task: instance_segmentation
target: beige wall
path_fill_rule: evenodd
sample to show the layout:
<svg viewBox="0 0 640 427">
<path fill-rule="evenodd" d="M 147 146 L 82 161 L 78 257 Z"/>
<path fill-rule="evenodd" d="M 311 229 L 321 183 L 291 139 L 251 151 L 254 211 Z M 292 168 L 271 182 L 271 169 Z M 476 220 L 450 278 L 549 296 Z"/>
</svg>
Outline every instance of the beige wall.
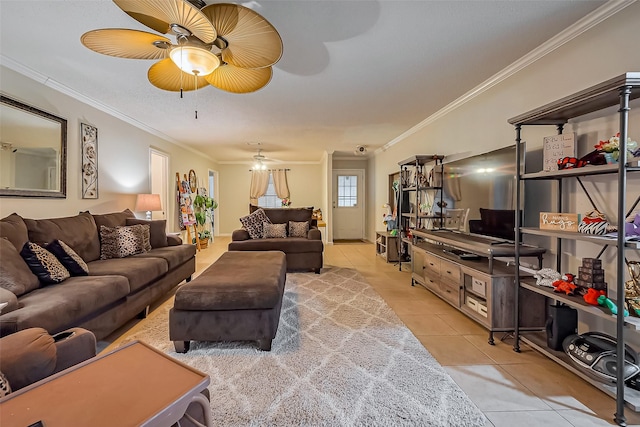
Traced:
<svg viewBox="0 0 640 427">
<path fill-rule="evenodd" d="M 86 210 L 96 213 L 112 212 L 134 207 L 136 194 L 150 192 L 150 147 L 169 154 L 169 188 L 174 188 L 175 172 L 186 173 L 193 168 L 199 177 L 206 178 L 208 168 L 217 169 L 217 164 L 203 156 L 147 132 L 73 98 L 4 67 L 1 70 L 0 90 L 6 95 L 66 119 L 68 127 L 67 146 L 67 198 L 61 199 L 0 198 L 0 217 L 16 212 L 25 217 L 42 218 L 74 215 Z M 81 196 L 81 164 L 79 131 L 81 121 L 98 127 L 99 199 L 83 200 Z M 170 230 L 176 230 L 177 215 L 174 201 L 171 197 L 171 204 L 166 211 Z"/>
<path fill-rule="evenodd" d="M 218 214 L 220 218 L 220 235 L 229 235 L 236 229 L 241 227 L 239 218 L 249 213 L 249 193 L 251 177 L 250 169 L 252 164 L 220 164 L 218 168 L 220 179 L 220 192 Z M 325 190 L 323 184 L 324 170 L 321 163 L 312 164 L 277 164 L 278 169 L 289 168 L 288 175 L 288 182 L 292 207 L 304 207 L 309 206 L 322 207 L 324 203 L 323 195 Z"/>
<path fill-rule="evenodd" d="M 398 170 L 397 162 L 412 155 L 437 153 L 452 157 L 463 157 L 514 144 L 515 134 L 513 127 L 506 122 L 510 118 L 628 71 L 640 71 L 640 34 L 637 30 L 637 24 L 640 20 L 640 3 L 635 3 L 519 72 L 395 145 L 376 155 L 374 160 L 375 176 L 375 206 L 385 203 L 388 197 L 387 180 L 389 174 Z M 542 136 L 555 134 L 554 127 L 530 128 L 524 130 L 523 135 L 529 149 L 541 148 Z M 583 152 L 590 148 L 590 143 L 615 131 L 610 118 L 608 125 L 580 142 Z M 636 119 L 636 124 L 630 128 L 631 135 L 640 141 L 640 125 Z M 375 228 L 370 224 L 370 234 Z"/>
</svg>

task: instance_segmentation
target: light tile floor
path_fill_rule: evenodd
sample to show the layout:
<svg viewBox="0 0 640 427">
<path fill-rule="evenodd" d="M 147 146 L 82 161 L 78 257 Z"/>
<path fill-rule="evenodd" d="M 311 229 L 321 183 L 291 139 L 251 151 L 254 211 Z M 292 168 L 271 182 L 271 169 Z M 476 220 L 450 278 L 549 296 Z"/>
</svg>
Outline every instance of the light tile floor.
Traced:
<svg viewBox="0 0 640 427">
<path fill-rule="evenodd" d="M 368 243 L 346 243 L 325 246 L 324 259 L 325 266 L 356 268 L 386 301 L 431 354 L 436 358 L 461 388 L 484 413 L 489 420 L 487 426 L 504 427 L 568 426 L 585 427 L 614 425 L 615 401 L 580 378 L 523 344 L 519 354 L 512 350 L 512 339 L 496 340 L 496 346 L 487 345 L 488 331 L 421 286 L 411 286 L 409 265 L 405 264 L 401 272 L 396 265 L 386 262 L 375 254 L 375 245 Z M 215 242 L 197 254 L 196 276 L 226 251 L 229 237 L 216 237 Z M 108 351 L 145 322 L 153 320 L 153 312 L 147 320 L 134 320 L 108 338 L 103 351 Z M 626 409 L 625 414 L 629 425 L 640 425 L 640 415 Z M 172 302 L 170 295 L 164 304 Z"/>
</svg>

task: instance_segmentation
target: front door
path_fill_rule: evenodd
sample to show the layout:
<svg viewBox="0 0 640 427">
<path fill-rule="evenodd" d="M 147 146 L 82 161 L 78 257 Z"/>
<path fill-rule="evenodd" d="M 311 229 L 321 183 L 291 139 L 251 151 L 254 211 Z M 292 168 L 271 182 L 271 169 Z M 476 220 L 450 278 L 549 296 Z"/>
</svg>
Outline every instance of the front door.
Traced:
<svg viewBox="0 0 640 427">
<path fill-rule="evenodd" d="M 332 217 L 333 229 L 333 240 L 348 239 L 364 239 L 364 170 L 333 170 L 333 213 Z"/>
</svg>

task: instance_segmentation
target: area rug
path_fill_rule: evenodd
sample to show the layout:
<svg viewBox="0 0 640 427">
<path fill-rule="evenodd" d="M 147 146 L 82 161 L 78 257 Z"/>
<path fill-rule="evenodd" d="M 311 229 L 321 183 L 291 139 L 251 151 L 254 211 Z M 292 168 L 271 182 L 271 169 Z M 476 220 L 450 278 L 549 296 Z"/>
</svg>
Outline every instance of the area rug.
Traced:
<svg viewBox="0 0 640 427">
<path fill-rule="evenodd" d="M 299 273 L 288 274 L 279 327 L 270 352 L 259 351 L 252 342 L 226 343 L 192 342 L 188 354 L 177 354 L 168 338 L 168 310 L 172 304 L 164 304 L 124 342 L 139 339 L 159 349 L 210 376 L 211 409 L 216 425 L 233 426 L 479 426 L 485 425 L 485 417 L 399 319 L 391 309 L 356 270 L 344 268 L 326 268 L 321 274 Z"/>
</svg>

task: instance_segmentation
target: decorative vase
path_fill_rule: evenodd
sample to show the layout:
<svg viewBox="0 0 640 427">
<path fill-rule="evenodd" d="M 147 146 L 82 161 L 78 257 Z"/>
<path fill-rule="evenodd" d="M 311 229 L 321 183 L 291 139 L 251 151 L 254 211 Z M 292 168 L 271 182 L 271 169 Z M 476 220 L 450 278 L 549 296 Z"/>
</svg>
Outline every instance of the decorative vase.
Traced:
<svg viewBox="0 0 640 427">
<path fill-rule="evenodd" d="M 203 249 L 208 248 L 208 243 L 209 239 L 199 239 L 200 248 Z"/>
<path fill-rule="evenodd" d="M 607 162 L 607 164 L 613 164 L 617 163 L 617 159 L 615 159 L 613 153 L 612 153 L 607 152 L 603 153 L 605 158 Z"/>
</svg>

